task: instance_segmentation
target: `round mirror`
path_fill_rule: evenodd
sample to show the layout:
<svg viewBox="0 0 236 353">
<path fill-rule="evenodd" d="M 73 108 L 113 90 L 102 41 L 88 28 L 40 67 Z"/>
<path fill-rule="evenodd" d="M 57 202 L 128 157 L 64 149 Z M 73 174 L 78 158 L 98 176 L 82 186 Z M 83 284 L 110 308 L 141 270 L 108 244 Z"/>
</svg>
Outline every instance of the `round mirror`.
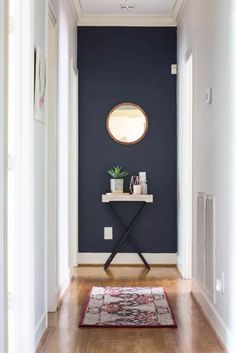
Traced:
<svg viewBox="0 0 236 353">
<path fill-rule="evenodd" d="M 122 144 L 133 144 L 137 143 L 143 139 L 147 132 L 148 128 L 148 119 L 146 114 L 141 107 L 135 104 L 131 103 L 121 103 L 113 108 L 109 114 L 106 121 L 106 127 L 109 134 L 112 139 Z"/>
</svg>

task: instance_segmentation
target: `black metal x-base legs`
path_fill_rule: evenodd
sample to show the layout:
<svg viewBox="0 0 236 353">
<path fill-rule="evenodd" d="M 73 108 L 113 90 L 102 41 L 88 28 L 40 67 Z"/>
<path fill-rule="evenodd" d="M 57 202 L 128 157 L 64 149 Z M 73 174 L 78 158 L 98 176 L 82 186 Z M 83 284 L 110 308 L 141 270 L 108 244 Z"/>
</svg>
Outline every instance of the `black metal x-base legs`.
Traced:
<svg viewBox="0 0 236 353">
<path fill-rule="evenodd" d="M 147 269 L 150 269 L 150 267 L 145 259 L 142 254 L 134 239 L 132 238 L 131 233 L 132 230 L 137 220 L 146 204 L 144 201 L 136 214 L 128 226 L 129 227 L 125 227 L 125 226 L 116 212 L 112 206 L 111 202 L 109 202 L 108 205 L 112 216 L 116 222 L 119 228 L 123 233 L 122 237 L 121 237 L 116 245 L 113 250 L 112 253 L 106 262 L 103 269 L 107 269 L 114 258 L 123 244 L 127 240 L 139 256 L 142 261 Z"/>
</svg>

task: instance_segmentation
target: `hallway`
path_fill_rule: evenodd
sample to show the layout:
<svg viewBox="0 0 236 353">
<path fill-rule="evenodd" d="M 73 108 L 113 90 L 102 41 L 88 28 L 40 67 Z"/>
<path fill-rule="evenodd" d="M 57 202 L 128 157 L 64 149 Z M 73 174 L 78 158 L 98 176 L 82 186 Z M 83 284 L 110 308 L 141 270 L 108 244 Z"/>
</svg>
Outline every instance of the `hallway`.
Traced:
<svg viewBox="0 0 236 353">
<path fill-rule="evenodd" d="M 236 0 L 0 0 L 0 168 L 0 353 L 236 353 L 236 236 L 236 98 Z M 94 286 L 165 287 L 179 328 L 143 328 L 145 320 L 138 318 L 142 328 L 82 328 L 78 326 L 89 289 Z M 129 305 L 119 305 L 119 317 L 130 319 Z M 155 314 L 166 314 L 166 305 L 156 309 Z M 141 266 L 140 258 L 151 266 L 150 272 Z M 109 259 L 113 261 L 109 270 L 104 271 L 104 266 Z M 131 305 L 138 312 L 135 297 Z"/>
<path fill-rule="evenodd" d="M 49 326 L 37 353 L 155 353 L 223 353 L 224 351 L 220 346 L 214 334 L 193 300 L 190 296 L 190 281 L 183 280 L 175 267 L 152 267 L 150 272 L 146 271 L 143 267 L 124 267 L 114 266 L 105 272 L 102 267 L 97 267 L 87 266 L 74 269 L 74 278 L 68 290 L 65 295 L 59 310 L 54 314 L 49 314 Z M 166 288 L 177 321 L 178 329 L 129 329 L 77 328 L 80 317 L 82 308 L 86 299 L 87 293 L 92 286 L 162 286 Z"/>
</svg>

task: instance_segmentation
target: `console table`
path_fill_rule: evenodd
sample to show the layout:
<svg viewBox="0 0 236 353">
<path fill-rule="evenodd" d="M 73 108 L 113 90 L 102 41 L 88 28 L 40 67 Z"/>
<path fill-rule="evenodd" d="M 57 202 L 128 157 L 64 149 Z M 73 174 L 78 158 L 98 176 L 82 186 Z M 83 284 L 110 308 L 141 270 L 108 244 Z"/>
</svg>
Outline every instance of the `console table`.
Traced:
<svg viewBox="0 0 236 353">
<path fill-rule="evenodd" d="M 136 222 L 147 203 L 148 204 L 153 203 L 153 195 L 148 195 L 120 194 L 102 194 L 102 203 L 107 204 L 112 216 L 116 222 L 119 228 L 123 233 L 121 237 L 118 241 L 113 250 L 112 253 L 104 265 L 104 269 L 107 269 L 114 258 L 126 240 L 127 240 L 135 251 L 137 253 L 147 269 L 151 269 L 149 265 L 142 254 L 141 251 L 133 238 L 131 234 L 132 229 L 133 229 Z M 140 207 L 127 227 L 124 224 L 115 210 L 112 204 L 116 202 L 137 202 L 141 203 Z"/>
</svg>

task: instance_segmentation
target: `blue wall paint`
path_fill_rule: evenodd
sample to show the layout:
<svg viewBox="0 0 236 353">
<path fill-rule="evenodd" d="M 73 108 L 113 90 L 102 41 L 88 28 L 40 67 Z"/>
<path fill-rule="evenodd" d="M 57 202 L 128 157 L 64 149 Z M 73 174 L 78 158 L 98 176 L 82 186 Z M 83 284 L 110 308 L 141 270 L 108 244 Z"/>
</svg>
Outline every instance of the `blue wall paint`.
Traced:
<svg viewBox="0 0 236 353">
<path fill-rule="evenodd" d="M 176 28 L 100 28 L 88 27 L 78 29 L 78 63 L 80 80 L 79 84 L 80 136 L 80 182 L 79 189 L 80 211 L 80 224 L 79 247 L 80 252 L 109 252 L 112 248 L 120 235 L 120 231 L 112 221 L 106 208 L 101 202 L 101 194 L 109 190 L 109 178 L 106 172 L 110 167 L 118 164 L 129 170 L 132 175 L 136 175 L 140 171 L 147 171 L 149 192 L 154 194 L 154 204 L 146 207 L 134 230 L 135 237 L 143 252 L 160 253 L 176 253 L 177 241 L 176 175 L 176 76 L 171 75 L 170 70 L 171 64 L 176 63 Z M 134 102 L 143 107 L 149 117 L 150 127 L 145 139 L 139 143 L 131 146 L 120 145 L 110 138 L 105 128 L 105 120 L 112 107 L 121 102 Z M 117 209 L 127 222 L 139 205 L 135 204 L 118 204 Z M 103 226 L 114 226 L 114 240 L 106 242 L 103 238 Z M 129 245 L 125 245 L 123 251 L 131 251 Z M 129 180 L 125 180 L 127 189 Z"/>
</svg>

